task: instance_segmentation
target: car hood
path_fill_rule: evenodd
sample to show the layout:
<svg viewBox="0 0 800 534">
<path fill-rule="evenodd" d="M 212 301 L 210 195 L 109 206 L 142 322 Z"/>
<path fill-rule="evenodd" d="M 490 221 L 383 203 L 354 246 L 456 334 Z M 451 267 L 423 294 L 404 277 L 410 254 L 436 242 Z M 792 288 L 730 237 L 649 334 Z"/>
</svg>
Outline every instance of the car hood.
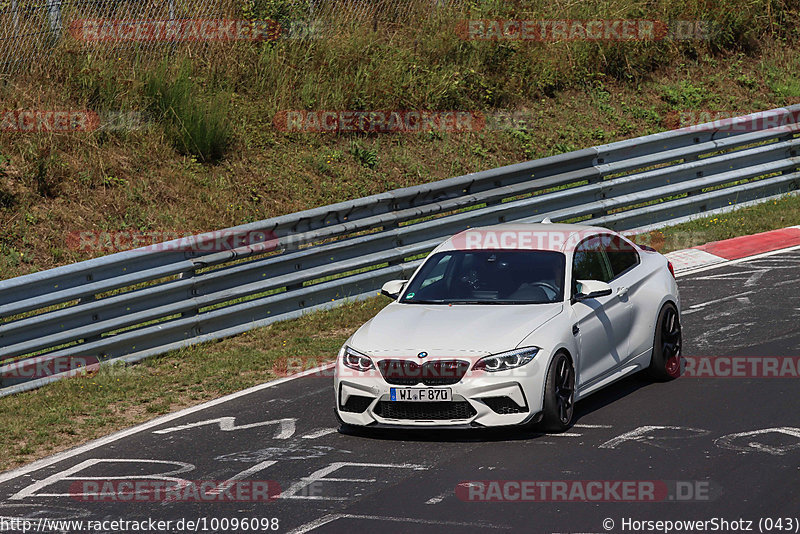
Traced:
<svg viewBox="0 0 800 534">
<path fill-rule="evenodd" d="M 354 349 L 374 357 L 393 356 L 414 356 L 423 350 L 432 356 L 447 355 L 453 356 L 455 351 L 477 354 L 490 354 L 514 349 L 532 332 L 560 313 L 563 308 L 563 303 L 526 305 L 435 305 L 391 303 L 357 331 L 349 342 Z"/>
</svg>

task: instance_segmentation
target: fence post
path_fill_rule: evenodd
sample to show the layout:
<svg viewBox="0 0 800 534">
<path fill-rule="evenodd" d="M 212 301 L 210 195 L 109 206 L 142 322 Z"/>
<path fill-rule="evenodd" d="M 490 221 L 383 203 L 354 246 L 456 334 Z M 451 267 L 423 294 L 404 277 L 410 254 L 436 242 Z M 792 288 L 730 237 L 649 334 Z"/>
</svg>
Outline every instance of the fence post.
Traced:
<svg viewBox="0 0 800 534">
<path fill-rule="evenodd" d="M 60 36 L 62 28 L 61 5 L 61 0 L 47 0 L 48 14 L 50 25 L 51 35 L 54 42 L 58 40 Z"/>
<path fill-rule="evenodd" d="M 12 0 L 11 3 L 12 16 L 13 24 L 15 32 L 15 36 L 19 34 L 19 17 L 18 0 Z"/>
</svg>

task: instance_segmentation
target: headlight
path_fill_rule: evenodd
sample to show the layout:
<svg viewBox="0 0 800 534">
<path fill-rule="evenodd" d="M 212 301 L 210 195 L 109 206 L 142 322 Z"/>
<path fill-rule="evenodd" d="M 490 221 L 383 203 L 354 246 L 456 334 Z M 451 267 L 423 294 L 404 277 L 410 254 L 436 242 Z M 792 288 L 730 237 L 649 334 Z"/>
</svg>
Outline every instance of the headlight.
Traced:
<svg viewBox="0 0 800 534">
<path fill-rule="evenodd" d="M 519 367 L 526 364 L 532 360 L 540 350 L 538 347 L 526 347 L 528 348 L 519 349 L 482 358 L 474 364 L 473 370 L 483 370 L 489 372 L 493 372 L 502 371 Z"/>
<path fill-rule="evenodd" d="M 373 369 L 373 364 L 371 360 L 368 356 L 359 353 L 348 347 L 344 347 L 343 355 L 342 357 L 344 365 L 349 368 L 363 372 Z"/>
</svg>

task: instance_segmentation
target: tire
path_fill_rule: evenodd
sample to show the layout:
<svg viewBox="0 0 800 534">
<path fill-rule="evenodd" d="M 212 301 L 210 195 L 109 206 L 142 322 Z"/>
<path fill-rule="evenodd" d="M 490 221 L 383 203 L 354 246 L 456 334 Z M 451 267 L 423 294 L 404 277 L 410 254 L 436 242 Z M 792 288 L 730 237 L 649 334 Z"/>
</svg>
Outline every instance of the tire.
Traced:
<svg viewBox="0 0 800 534">
<path fill-rule="evenodd" d="M 570 358 L 564 352 L 559 352 L 553 358 L 548 368 L 545 386 L 543 409 L 543 415 L 540 428 L 548 432 L 559 433 L 564 431 L 570 426 L 574 412 L 575 372 Z"/>
<path fill-rule="evenodd" d="M 676 306 L 670 302 L 662 307 L 657 319 L 654 336 L 653 352 L 651 358 L 651 362 L 647 370 L 649 376 L 658 381 L 668 381 L 679 377 L 681 373 L 681 361 L 682 335 L 679 315 Z"/>
</svg>

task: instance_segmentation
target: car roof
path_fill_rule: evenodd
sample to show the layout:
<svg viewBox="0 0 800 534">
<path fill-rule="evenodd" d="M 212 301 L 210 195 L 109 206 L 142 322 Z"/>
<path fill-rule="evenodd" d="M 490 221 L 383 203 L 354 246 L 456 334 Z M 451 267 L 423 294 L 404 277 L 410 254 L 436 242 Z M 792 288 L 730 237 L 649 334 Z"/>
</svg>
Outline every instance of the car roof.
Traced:
<svg viewBox="0 0 800 534">
<path fill-rule="evenodd" d="M 573 250 L 583 238 L 600 233 L 619 235 L 615 232 L 602 227 L 576 224 L 556 223 L 505 223 L 467 229 L 451 237 L 437 247 L 434 252 L 453 250 L 537 250 L 567 252 Z"/>
</svg>

